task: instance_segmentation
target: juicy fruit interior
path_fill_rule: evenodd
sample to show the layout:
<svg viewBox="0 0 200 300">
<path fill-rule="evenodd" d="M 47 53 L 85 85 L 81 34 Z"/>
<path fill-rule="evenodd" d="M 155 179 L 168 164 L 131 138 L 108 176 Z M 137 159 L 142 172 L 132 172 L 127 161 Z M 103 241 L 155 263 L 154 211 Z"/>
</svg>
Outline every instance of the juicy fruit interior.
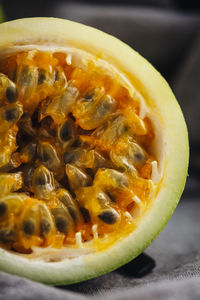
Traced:
<svg viewBox="0 0 200 300">
<path fill-rule="evenodd" d="M 105 236 L 116 240 L 125 236 L 137 226 L 137 222 L 155 195 L 155 184 L 152 179 L 153 173 L 157 165 L 157 160 L 150 149 L 155 139 L 155 135 L 151 119 L 147 116 L 141 117 L 141 103 L 140 98 L 131 96 L 128 90 L 115 76 L 111 76 L 104 68 L 96 65 L 91 61 L 84 67 L 73 62 L 73 58 L 66 53 L 33 50 L 29 51 L 20 51 L 1 60 L 0 65 L 0 134 L 0 243 L 2 247 L 21 253 L 31 254 L 35 246 L 42 248 L 49 246 L 53 248 L 70 247 L 78 248 L 87 244 L 96 243 L 106 246 Z"/>
</svg>

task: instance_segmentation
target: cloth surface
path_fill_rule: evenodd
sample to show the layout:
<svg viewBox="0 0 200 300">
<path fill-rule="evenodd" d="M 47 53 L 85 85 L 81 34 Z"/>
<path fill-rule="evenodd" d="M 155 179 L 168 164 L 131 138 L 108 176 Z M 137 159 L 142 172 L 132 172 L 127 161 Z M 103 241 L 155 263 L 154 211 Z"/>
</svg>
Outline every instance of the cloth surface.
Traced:
<svg viewBox="0 0 200 300">
<path fill-rule="evenodd" d="M 189 129 L 191 145 L 191 153 L 195 154 L 190 167 L 190 175 L 184 195 L 169 223 L 159 236 L 145 252 L 156 261 L 156 266 L 152 272 L 141 278 L 136 278 L 121 268 L 111 273 L 89 281 L 70 286 L 56 287 L 51 287 L 18 277 L 0 272 L 0 299 L 31 300 L 39 298 L 43 300 L 50 299 L 70 299 L 74 300 L 89 299 L 132 299 L 136 300 L 143 299 L 173 300 L 180 299 L 200 299 L 200 222 L 199 213 L 200 209 L 199 192 L 199 149 L 200 139 L 198 129 L 200 125 L 200 116 L 199 102 L 200 90 L 199 86 L 200 74 L 200 17 L 198 13 L 191 13 L 149 8 L 131 7 L 102 6 L 78 4 L 67 4 L 63 2 L 55 6 L 51 4 L 48 15 L 66 18 L 96 27 L 119 38 L 141 53 L 167 78 L 175 93 L 184 112 Z M 132 261 L 127 267 L 132 269 Z"/>
</svg>

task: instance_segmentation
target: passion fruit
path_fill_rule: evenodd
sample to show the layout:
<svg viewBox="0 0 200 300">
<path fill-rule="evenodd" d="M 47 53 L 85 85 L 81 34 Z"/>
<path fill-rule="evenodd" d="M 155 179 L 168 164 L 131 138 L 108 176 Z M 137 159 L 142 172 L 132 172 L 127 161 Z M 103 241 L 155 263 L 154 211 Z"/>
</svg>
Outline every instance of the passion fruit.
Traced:
<svg viewBox="0 0 200 300">
<path fill-rule="evenodd" d="M 115 38 L 93 28 L 65 20 L 49 18 L 31 18 L 12 21 L 0 25 L 0 133 L 0 265 L 1 270 L 50 284 L 69 284 L 89 279 L 111 271 L 130 261 L 142 252 L 154 239 L 167 223 L 179 200 L 185 184 L 188 162 L 188 139 L 186 125 L 180 108 L 171 90 L 166 82 L 153 66 L 131 48 Z"/>
</svg>

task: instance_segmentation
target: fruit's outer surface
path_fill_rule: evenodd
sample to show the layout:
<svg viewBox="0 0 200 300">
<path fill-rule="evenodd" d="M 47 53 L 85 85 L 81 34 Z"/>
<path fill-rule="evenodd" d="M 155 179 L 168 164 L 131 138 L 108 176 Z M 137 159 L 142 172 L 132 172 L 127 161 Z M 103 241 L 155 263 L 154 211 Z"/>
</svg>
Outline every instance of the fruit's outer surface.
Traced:
<svg viewBox="0 0 200 300">
<path fill-rule="evenodd" d="M 133 233 L 129 234 L 126 238 L 120 239 L 112 246 L 100 251 L 94 253 L 65 260 L 58 262 L 50 262 L 38 261 L 22 257 L 0 248 L 0 269 L 4 271 L 26 277 L 34 280 L 51 284 L 69 284 L 86 280 L 90 278 L 96 277 L 113 270 L 128 262 L 141 253 L 156 237 L 166 224 L 178 203 L 184 187 L 187 173 L 189 151 L 187 130 L 184 119 L 179 106 L 171 90 L 166 82 L 153 66 L 131 48 L 115 38 L 93 28 L 69 21 L 65 20 L 49 18 L 32 18 L 8 22 L 0 25 L 0 51 L 15 45 L 26 44 L 42 43 L 68 45 L 82 49 L 96 56 L 100 56 L 106 61 L 115 66 L 120 72 L 126 76 L 141 93 L 154 114 L 158 117 L 162 131 L 162 138 L 164 145 L 164 166 L 163 177 L 156 198 L 141 219 L 139 225 Z"/>
</svg>

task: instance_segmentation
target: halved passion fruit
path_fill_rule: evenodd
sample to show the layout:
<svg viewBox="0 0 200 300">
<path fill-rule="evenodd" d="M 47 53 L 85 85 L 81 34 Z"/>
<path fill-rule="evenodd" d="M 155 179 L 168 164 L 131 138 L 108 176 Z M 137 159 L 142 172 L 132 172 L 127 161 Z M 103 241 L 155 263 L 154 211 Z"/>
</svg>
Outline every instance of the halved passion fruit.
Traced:
<svg viewBox="0 0 200 300">
<path fill-rule="evenodd" d="M 69 284 L 98 276 L 115 269 L 140 254 L 153 240 L 164 227 L 176 206 L 183 190 L 187 173 L 188 157 L 188 140 L 186 127 L 181 111 L 171 90 L 159 73 L 140 55 L 117 39 L 90 27 L 64 20 L 48 18 L 14 20 L 0 25 L 0 134 L 0 268 L 8 272 L 51 284 Z"/>
</svg>

